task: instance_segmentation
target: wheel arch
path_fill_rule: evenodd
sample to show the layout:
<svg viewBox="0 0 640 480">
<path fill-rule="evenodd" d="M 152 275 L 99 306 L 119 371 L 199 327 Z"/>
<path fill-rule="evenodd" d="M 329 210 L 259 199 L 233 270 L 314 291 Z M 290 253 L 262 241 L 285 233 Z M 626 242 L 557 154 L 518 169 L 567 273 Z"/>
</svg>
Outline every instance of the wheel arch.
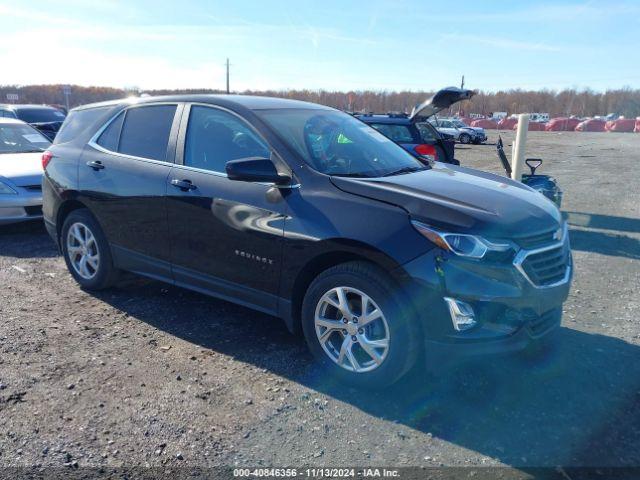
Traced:
<svg viewBox="0 0 640 480">
<path fill-rule="evenodd" d="M 87 207 L 84 203 L 74 198 L 66 200 L 59 206 L 56 216 L 56 234 L 59 243 L 61 240 L 62 228 L 65 220 L 70 213 L 76 210 L 81 209 L 86 209 Z"/>
<path fill-rule="evenodd" d="M 289 296 L 290 302 L 290 312 L 284 316 L 290 330 L 297 334 L 301 332 L 301 314 L 304 297 L 309 286 L 318 275 L 324 271 L 337 265 L 353 261 L 361 261 L 373 265 L 389 276 L 394 283 L 401 287 L 404 280 L 404 271 L 395 260 L 383 252 L 369 245 L 352 241 L 346 242 L 337 240 L 331 249 L 323 249 L 307 261 L 298 271 L 293 282 Z"/>
</svg>

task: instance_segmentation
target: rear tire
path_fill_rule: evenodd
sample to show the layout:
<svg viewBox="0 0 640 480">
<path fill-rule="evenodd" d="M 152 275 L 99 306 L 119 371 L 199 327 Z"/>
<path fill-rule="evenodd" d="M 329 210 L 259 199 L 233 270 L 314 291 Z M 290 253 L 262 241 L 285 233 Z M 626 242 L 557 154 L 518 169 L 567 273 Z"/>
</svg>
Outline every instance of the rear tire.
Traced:
<svg viewBox="0 0 640 480">
<path fill-rule="evenodd" d="M 100 290 L 112 286 L 117 280 L 119 272 L 114 266 L 109 244 L 101 228 L 88 209 L 79 209 L 71 212 L 66 218 L 63 224 L 60 241 L 66 265 L 72 275 L 82 288 L 89 290 Z"/>
<path fill-rule="evenodd" d="M 307 291 L 302 305 L 302 325 L 306 341 L 311 351 L 328 373 L 347 384 L 365 388 L 378 389 L 392 384 L 401 378 L 415 363 L 420 342 L 420 330 L 417 325 L 414 312 L 401 299 L 399 288 L 384 271 L 366 262 L 354 261 L 335 266 L 323 272 L 312 282 Z"/>
</svg>

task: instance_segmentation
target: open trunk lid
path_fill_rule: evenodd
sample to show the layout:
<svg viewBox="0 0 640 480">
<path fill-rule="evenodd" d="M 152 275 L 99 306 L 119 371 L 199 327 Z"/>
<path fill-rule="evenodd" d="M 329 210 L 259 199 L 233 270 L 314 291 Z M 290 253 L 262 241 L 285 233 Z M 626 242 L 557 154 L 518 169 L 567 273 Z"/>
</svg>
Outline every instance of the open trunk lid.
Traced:
<svg viewBox="0 0 640 480">
<path fill-rule="evenodd" d="M 475 93 L 474 91 L 455 87 L 447 87 L 440 90 L 430 98 L 413 108 L 409 120 L 414 121 L 419 117 L 427 118 L 436 114 L 442 110 L 446 109 L 458 102 L 470 99 Z"/>
</svg>

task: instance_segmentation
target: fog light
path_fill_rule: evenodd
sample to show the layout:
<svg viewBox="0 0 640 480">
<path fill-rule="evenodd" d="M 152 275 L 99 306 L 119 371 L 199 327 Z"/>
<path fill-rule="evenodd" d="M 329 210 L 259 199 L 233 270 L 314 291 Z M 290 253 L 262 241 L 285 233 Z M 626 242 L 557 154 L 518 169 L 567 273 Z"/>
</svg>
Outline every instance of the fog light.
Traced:
<svg viewBox="0 0 640 480">
<path fill-rule="evenodd" d="M 469 329 L 476 325 L 475 315 L 471 306 L 464 302 L 448 297 L 443 297 L 447 304 L 454 328 L 457 331 L 464 331 Z"/>
</svg>

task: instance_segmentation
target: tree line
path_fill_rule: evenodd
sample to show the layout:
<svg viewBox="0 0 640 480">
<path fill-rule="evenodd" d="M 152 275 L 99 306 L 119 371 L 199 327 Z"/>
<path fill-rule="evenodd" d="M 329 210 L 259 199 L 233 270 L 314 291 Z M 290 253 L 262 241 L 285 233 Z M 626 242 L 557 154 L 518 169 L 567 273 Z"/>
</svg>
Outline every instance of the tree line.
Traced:
<svg viewBox="0 0 640 480">
<path fill-rule="evenodd" d="M 466 114 L 475 113 L 487 115 L 497 111 L 510 113 L 541 112 L 548 113 L 552 116 L 567 116 L 572 115 L 584 117 L 615 113 L 630 118 L 640 116 L 640 90 L 628 87 L 600 92 L 589 89 L 537 90 L 510 89 L 493 92 L 479 91 L 472 99 L 454 107 L 452 111 Z M 378 91 L 366 90 L 349 92 L 321 90 L 274 90 L 260 91 L 248 90 L 237 93 L 288 98 L 314 102 L 349 111 L 382 113 L 391 112 L 409 112 L 413 106 L 423 101 L 434 93 L 429 91 Z M 221 90 L 205 89 L 155 90 L 121 89 L 106 87 L 86 87 L 71 84 L 69 101 L 70 107 L 145 93 L 152 95 L 188 94 L 203 93 L 214 94 L 225 93 Z M 6 85 L 0 87 L 0 102 L 6 102 L 7 94 L 19 94 L 18 103 L 53 104 L 66 105 L 62 85 L 30 85 L 24 86 Z"/>
</svg>

